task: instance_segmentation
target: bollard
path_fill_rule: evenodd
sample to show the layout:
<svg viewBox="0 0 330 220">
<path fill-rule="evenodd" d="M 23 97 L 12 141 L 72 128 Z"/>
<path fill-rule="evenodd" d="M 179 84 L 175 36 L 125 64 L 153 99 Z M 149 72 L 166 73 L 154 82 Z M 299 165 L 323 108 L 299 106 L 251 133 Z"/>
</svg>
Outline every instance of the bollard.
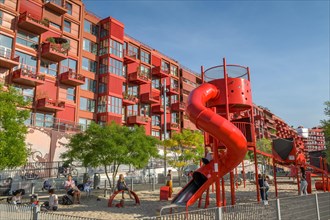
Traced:
<svg viewBox="0 0 330 220">
<path fill-rule="evenodd" d="M 38 214 L 40 211 L 40 207 L 39 206 L 35 206 L 34 208 L 33 206 L 33 220 L 38 220 Z"/>
<path fill-rule="evenodd" d="M 152 177 L 152 191 L 155 191 L 155 179 L 156 178 Z"/>
<path fill-rule="evenodd" d="M 108 196 L 107 187 L 107 180 L 105 180 L 104 187 L 104 197 L 106 198 Z"/>
<path fill-rule="evenodd" d="M 35 189 L 35 183 L 32 182 L 31 185 L 31 193 L 33 196 Z"/>
<path fill-rule="evenodd" d="M 131 179 L 131 190 L 134 191 L 133 186 L 133 182 L 134 182 L 132 177 Z"/>
</svg>

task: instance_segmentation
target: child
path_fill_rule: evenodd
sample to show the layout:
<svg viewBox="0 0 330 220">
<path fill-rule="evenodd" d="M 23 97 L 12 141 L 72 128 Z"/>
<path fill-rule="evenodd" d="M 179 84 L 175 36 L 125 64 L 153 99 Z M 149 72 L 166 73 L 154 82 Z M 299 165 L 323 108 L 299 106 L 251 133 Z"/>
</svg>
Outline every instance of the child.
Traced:
<svg viewBox="0 0 330 220">
<path fill-rule="evenodd" d="M 55 191 L 52 187 L 50 190 L 49 188 L 49 203 L 47 208 L 47 206 L 45 207 L 49 210 L 56 211 L 58 208 L 58 197 L 55 193 Z"/>
<path fill-rule="evenodd" d="M 130 192 L 130 189 L 128 188 L 124 178 L 123 174 L 121 174 L 120 173 L 119 178 L 117 182 L 117 186 L 118 190 L 127 190 L 129 195 L 132 200 L 133 198 Z M 124 192 L 122 192 L 122 199 L 126 199 L 124 197 Z"/>
<path fill-rule="evenodd" d="M 170 169 L 169 171 L 168 169 L 168 173 L 166 177 L 167 183 L 166 181 L 166 186 L 169 186 L 169 198 L 171 198 L 173 191 L 172 175 L 172 174 Z"/>
</svg>

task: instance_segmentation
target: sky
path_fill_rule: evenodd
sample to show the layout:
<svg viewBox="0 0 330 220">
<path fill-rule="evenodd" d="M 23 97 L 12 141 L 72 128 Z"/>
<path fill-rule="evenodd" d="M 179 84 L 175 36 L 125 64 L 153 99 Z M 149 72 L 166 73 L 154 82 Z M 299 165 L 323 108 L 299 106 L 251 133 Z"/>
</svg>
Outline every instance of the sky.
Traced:
<svg viewBox="0 0 330 220">
<path fill-rule="evenodd" d="M 206 68 L 223 64 L 221 59 L 226 58 L 227 64 L 236 64 L 250 67 L 251 83 L 253 102 L 267 108 L 276 115 L 284 120 L 288 125 L 296 127 L 301 126 L 309 128 L 320 125 L 320 120 L 326 119 L 324 112 L 324 102 L 330 100 L 330 70 L 329 19 L 330 4 L 328 0 L 281 1 L 219 1 L 196 0 L 190 1 L 177 1 L 173 0 L 161 1 L 89 0 L 83 0 L 87 9 L 102 18 L 110 16 L 125 24 L 125 33 L 135 38 L 168 56 L 173 58 L 183 65 L 199 73 L 202 65 Z"/>
</svg>

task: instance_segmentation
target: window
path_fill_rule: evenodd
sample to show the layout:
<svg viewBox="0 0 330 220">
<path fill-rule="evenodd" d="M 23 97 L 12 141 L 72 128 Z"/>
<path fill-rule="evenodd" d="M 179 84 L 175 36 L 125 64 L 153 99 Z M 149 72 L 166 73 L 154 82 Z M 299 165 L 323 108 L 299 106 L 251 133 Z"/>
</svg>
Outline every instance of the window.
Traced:
<svg viewBox="0 0 330 220">
<path fill-rule="evenodd" d="M 0 25 L 2 25 L 3 16 L 3 12 L 1 10 L 0 12 Z M 0 0 L 0 4 L 1 2 L 4 3 Z"/>
<path fill-rule="evenodd" d="M 75 87 L 69 87 L 67 90 L 67 100 L 75 101 Z"/>
<path fill-rule="evenodd" d="M 83 118 L 79 118 L 79 124 L 81 125 L 82 129 L 82 131 L 85 131 L 90 124 L 91 124 L 92 120 Z"/>
<path fill-rule="evenodd" d="M 171 65 L 170 67 L 170 71 L 171 75 L 176 76 L 178 76 L 178 67 L 176 66 Z"/>
<path fill-rule="evenodd" d="M 96 55 L 97 55 L 97 44 L 89 40 L 84 38 L 83 41 L 83 50 L 87 51 Z"/>
<path fill-rule="evenodd" d="M 152 88 L 159 89 L 160 90 L 161 89 L 160 80 L 159 78 L 153 78 L 152 81 Z"/>
<path fill-rule="evenodd" d="M 150 114 L 150 105 L 148 104 L 141 104 L 140 113 L 141 116 L 148 116 L 149 118 Z"/>
<path fill-rule="evenodd" d="M 72 4 L 71 4 L 67 2 L 66 1 L 66 5 L 67 13 L 71 15 L 72 15 Z"/>
<path fill-rule="evenodd" d="M 127 55 L 131 57 L 133 57 L 137 59 L 138 57 L 138 53 L 139 55 L 138 51 L 139 51 L 138 47 L 135 46 L 131 44 L 128 44 L 128 48 L 127 48 L 128 50 Z"/>
<path fill-rule="evenodd" d="M 71 22 L 64 20 L 64 31 L 70 33 L 71 33 Z"/>
<path fill-rule="evenodd" d="M 109 34 L 110 27 L 109 26 L 109 22 L 101 24 L 100 37 L 102 38 L 108 36 Z"/>
<path fill-rule="evenodd" d="M 143 50 L 141 50 L 140 60 L 143 62 L 150 64 L 150 53 L 147 52 Z"/>
<path fill-rule="evenodd" d="M 122 62 L 112 58 L 110 58 L 110 65 L 109 72 L 116 75 L 121 76 L 123 76 L 123 66 Z"/>
<path fill-rule="evenodd" d="M 95 36 L 98 36 L 98 31 L 99 27 L 96 25 L 87 20 L 84 20 L 84 31 L 89 33 Z"/>
<path fill-rule="evenodd" d="M 161 62 L 161 70 L 165 72 L 169 72 L 170 64 L 167 62 L 163 60 Z"/>
<path fill-rule="evenodd" d="M 88 111 L 91 112 L 95 112 L 95 100 L 89 99 L 88 98 L 80 97 L 80 110 Z"/>
<path fill-rule="evenodd" d="M 35 44 L 36 46 L 39 42 L 39 36 L 34 34 L 32 34 L 22 30 L 18 30 L 18 31 L 16 39 L 18 44 L 22 44 L 22 45 L 30 47 L 35 48 Z"/>
<path fill-rule="evenodd" d="M 30 88 L 17 86 L 15 84 L 15 89 L 23 96 L 25 101 L 32 103 L 32 102 L 34 99 L 34 95 L 35 91 L 34 88 Z"/>
<path fill-rule="evenodd" d="M 1 35 L 0 33 L 0 50 L 1 54 L 0 54 L 1 56 L 9 59 L 11 57 L 11 53 L 12 43 L 13 39 L 4 35 Z"/>
<path fill-rule="evenodd" d="M 155 126 L 160 127 L 161 125 L 161 119 L 159 115 L 153 115 L 152 118 L 152 126 Z"/>
<path fill-rule="evenodd" d="M 116 114 L 120 114 L 121 116 L 122 110 L 122 99 L 115 97 L 109 96 L 108 99 L 109 97 L 108 104 L 108 111 Z"/>
<path fill-rule="evenodd" d="M 129 105 L 131 106 L 127 106 L 127 116 L 136 116 L 138 113 L 138 105 Z"/>
<path fill-rule="evenodd" d="M 99 78 L 99 85 L 98 92 L 101 93 L 105 93 L 107 90 L 107 76 L 102 76 L 104 77 Z"/>
<path fill-rule="evenodd" d="M 101 113 L 106 112 L 107 98 L 107 96 L 100 96 L 102 97 L 98 97 L 98 113 Z"/>
<path fill-rule="evenodd" d="M 172 78 L 171 79 L 171 89 L 174 90 L 178 90 L 178 86 L 179 88 L 178 83 L 179 85 L 178 80 L 176 80 Z"/>
<path fill-rule="evenodd" d="M 58 64 L 57 63 L 42 59 L 41 58 L 40 68 L 40 72 L 46 74 L 53 76 L 57 76 L 57 68 Z"/>
<path fill-rule="evenodd" d="M 84 57 L 82 59 L 82 69 L 85 70 L 96 73 L 97 62 L 95 61 L 90 60 Z"/>
<path fill-rule="evenodd" d="M 28 69 L 34 72 L 35 74 L 36 70 L 36 57 L 34 57 L 30 55 L 17 51 L 15 51 L 15 55 L 18 56 L 19 56 L 20 62 L 20 66 Z"/>
<path fill-rule="evenodd" d="M 177 103 L 178 101 L 178 95 L 172 95 L 171 97 L 171 101 L 172 105 L 173 103 Z"/>
<path fill-rule="evenodd" d="M 77 61 L 72 59 L 68 59 L 70 58 L 66 59 L 62 61 L 61 62 L 61 73 L 67 72 L 70 68 L 73 72 L 76 72 L 77 66 Z"/>
<path fill-rule="evenodd" d="M 120 43 L 116 41 L 111 39 L 110 42 L 110 54 L 112 54 L 118 57 L 122 58 L 123 56 L 123 45 Z"/>
<path fill-rule="evenodd" d="M 171 123 L 177 124 L 178 122 L 179 124 L 179 114 L 177 113 L 171 113 Z"/>
<path fill-rule="evenodd" d="M 138 97 L 139 91 L 139 86 L 128 86 L 127 90 L 127 94 L 132 95 L 136 97 Z"/>
<path fill-rule="evenodd" d="M 145 76 L 150 79 L 150 74 L 151 76 L 150 71 L 151 73 L 150 67 L 144 66 L 145 65 L 140 65 L 140 75 L 141 73 L 144 77 Z"/>
<path fill-rule="evenodd" d="M 61 26 L 57 24 L 50 21 L 49 24 L 49 25 L 58 29 L 61 29 Z"/>
<path fill-rule="evenodd" d="M 96 80 L 93 80 L 89 78 L 85 78 L 85 82 L 82 86 L 81 84 L 81 89 L 83 90 L 87 90 L 95 93 L 96 91 Z"/>
<path fill-rule="evenodd" d="M 53 127 L 54 120 L 54 116 L 51 114 L 37 113 L 35 114 L 36 118 L 35 121 L 35 125 L 41 127 L 49 127 L 47 128 Z"/>
<path fill-rule="evenodd" d="M 156 130 L 152 130 L 152 134 L 151 135 L 155 137 L 158 137 L 159 139 L 160 135 L 160 131 Z"/>
</svg>

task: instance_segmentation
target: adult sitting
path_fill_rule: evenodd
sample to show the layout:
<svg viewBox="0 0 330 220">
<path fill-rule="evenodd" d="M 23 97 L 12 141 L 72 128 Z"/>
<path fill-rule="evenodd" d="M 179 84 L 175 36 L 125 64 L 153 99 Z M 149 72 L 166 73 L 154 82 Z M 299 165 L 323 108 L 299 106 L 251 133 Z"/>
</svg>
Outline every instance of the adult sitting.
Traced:
<svg viewBox="0 0 330 220">
<path fill-rule="evenodd" d="M 72 196 L 73 198 L 73 204 L 77 201 L 78 204 L 80 204 L 80 191 L 76 185 L 74 180 L 73 180 L 71 175 L 68 175 L 68 178 L 66 182 L 65 183 L 65 188 L 67 192 L 67 194 Z"/>
</svg>

